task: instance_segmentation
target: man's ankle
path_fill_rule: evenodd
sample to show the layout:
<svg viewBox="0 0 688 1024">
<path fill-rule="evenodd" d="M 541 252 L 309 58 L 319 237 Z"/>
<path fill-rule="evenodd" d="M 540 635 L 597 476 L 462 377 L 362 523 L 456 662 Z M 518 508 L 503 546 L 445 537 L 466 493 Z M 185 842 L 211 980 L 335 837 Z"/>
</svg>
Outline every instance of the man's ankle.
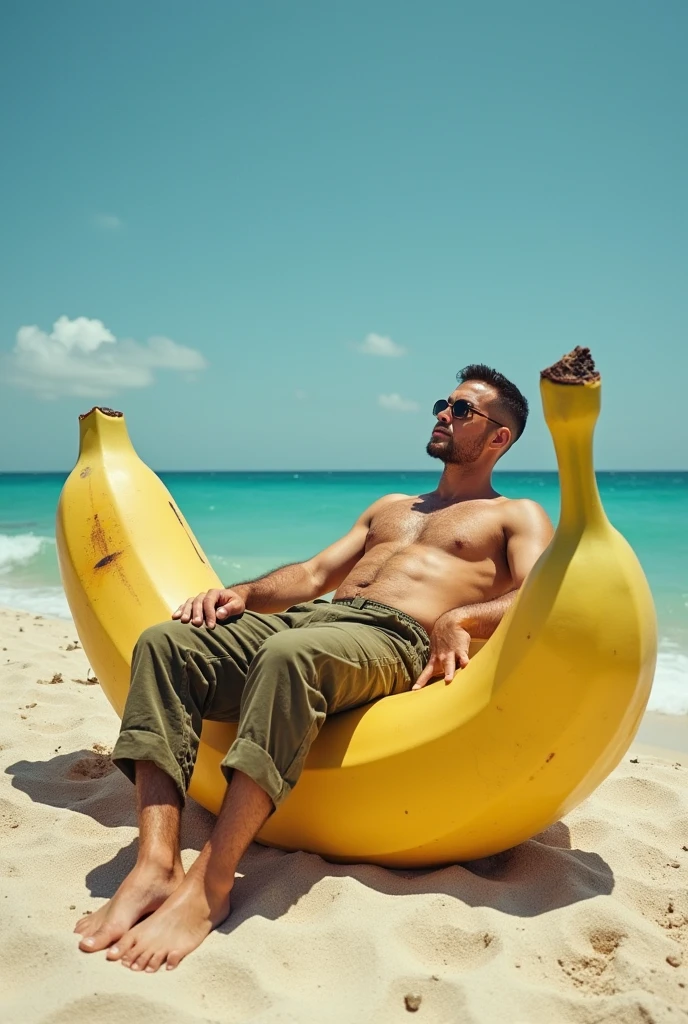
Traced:
<svg viewBox="0 0 688 1024">
<path fill-rule="evenodd" d="M 168 848 L 147 845 L 140 849 L 136 864 L 137 868 L 163 875 L 172 876 L 182 869 L 181 859 L 178 851 L 173 851 Z"/>
<path fill-rule="evenodd" d="M 207 896 L 215 900 L 226 898 L 230 893 L 235 883 L 236 873 L 223 866 L 221 868 L 204 858 L 200 857 L 191 867 L 187 876 L 188 883 L 198 886 L 204 890 Z"/>
</svg>

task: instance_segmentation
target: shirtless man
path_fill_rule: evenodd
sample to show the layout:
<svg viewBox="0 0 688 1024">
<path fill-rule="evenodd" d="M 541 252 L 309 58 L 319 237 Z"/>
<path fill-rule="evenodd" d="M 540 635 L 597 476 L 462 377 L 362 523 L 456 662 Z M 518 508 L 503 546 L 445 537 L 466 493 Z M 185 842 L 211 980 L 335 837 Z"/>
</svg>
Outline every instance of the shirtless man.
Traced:
<svg viewBox="0 0 688 1024">
<path fill-rule="evenodd" d="M 145 631 L 133 651 L 131 687 L 112 760 L 136 783 L 140 839 L 137 863 L 108 904 L 76 924 L 83 952 L 107 949 L 107 957 L 139 972 L 173 968 L 229 915 L 231 890 L 239 860 L 270 814 L 289 796 L 325 716 L 389 694 L 420 689 L 438 676 L 448 684 L 467 663 L 470 638 L 492 634 L 553 532 L 544 510 L 531 500 L 508 500 L 492 487 L 493 466 L 522 433 L 527 417 L 527 401 L 510 381 L 484 365 L 472 365 L 459 372 L 453 393 L 433 406 L 436 423 L 426 451 L 445 465 L 437 490 L 423 495 L 388 494 L 371 505 L 343 538 L 305 562 L 282 567 L 256 580 L 189 598 L 168 621 Z M 222 763 L 229 785 L 211 837 L 185 876 L 180 859 L 179 836 L 181 809 L 195 759 L 202 718 L 239 722 L 236 739 Z M 315 599 L 335 590 L 332 603 Z"/>
</svg>

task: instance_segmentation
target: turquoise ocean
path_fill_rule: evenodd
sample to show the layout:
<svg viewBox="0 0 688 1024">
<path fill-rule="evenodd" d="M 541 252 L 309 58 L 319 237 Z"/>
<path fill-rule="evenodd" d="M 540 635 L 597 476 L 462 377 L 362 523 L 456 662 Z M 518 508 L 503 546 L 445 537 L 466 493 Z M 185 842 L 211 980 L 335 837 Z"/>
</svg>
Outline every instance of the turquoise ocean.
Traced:
<svg viewBox="0 0 688 1024">
<path fill-rule="evenodd" d="M 432 472 L 336 472 L 204 473 L 160 473 L 222 579 L 228 584 L 256 576 L 276 566 L 308 557 L 347 531 L 360 512 L 376 498 L 391 491 L 418 493 L 435 488 L 439 474 Z M 688 714 L 688 473 L 598 473 L 600 493 L 609 518 L 635 549 L 651 585 L 658 616 L 661 649 L 649 708 L 671 714 Z M 46 615 L 69 616 L 69 609 L 61 587 L 55 549 L 54 524 L 56 505 L 66 474 L 0 474 L 0 605 L 23 609 Z M 509 497 L 529 497 L 541 502 L 556 524 L 560 510 L 557 473 L 502 472 L 495 475 L 495 486 Z"/>
</svg>

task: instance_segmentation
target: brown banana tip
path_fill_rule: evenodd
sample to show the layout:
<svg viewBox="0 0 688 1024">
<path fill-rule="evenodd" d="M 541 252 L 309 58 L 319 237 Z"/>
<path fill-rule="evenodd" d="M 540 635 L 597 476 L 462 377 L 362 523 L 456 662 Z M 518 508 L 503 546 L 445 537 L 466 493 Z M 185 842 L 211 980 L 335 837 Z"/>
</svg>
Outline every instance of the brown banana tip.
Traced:
<svg viewBox="0 0 688 1024">
<path fill-rule="evenodd" d="M 600 380 L 600 373 L 596 370 L 594 361 L 588 347 L 577 346 L 574 350 L 563 356 L 560 360 L 549 367 L 541 371 L 540 377 L 558 384 L 577 385 L 596 382 Z"/>
<path fill-rule="evenodd" d="M 100 411 L 104 415 L 115 418 L 119 418 L 123 417 L 123 413 L 108 407 L 102 407 L 96 406 L 91 408 L 88 412 L 79 415 L 79 420 L 81 421 L 96 411 Z"/>
</svg>

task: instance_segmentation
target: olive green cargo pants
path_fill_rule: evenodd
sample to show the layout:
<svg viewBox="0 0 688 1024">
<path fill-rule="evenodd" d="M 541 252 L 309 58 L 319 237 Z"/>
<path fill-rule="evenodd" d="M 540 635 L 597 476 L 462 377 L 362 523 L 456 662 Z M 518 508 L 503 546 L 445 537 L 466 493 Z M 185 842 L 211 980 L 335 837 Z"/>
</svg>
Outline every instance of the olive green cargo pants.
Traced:
<svg viewBox="0 0 688 1024">
<path fill-rule="evenodd" d="M 330 603 L 320 600 L 295 606 L 281 613 L 262 614 L 249 611 L 211 630 L 171 620 L 145 630 L 134 648 L 130 689 L 123 715 L 120 734 L 112 754 L 114 762 L 134 782 L 136 760 L 151 760 L 174 780 L 183 803 L 196 759 L 203 719 L 238 723 L 237 735 L 221 765 L 228 782 L 235 767 L 246 774 L 268 793 L 276 808 L 284 801 L 299 778 L 310 747 L 327 715 L 410 689 L 429 658 L 429 636 L 418 622 L 394 608 L 359 597 Z"/>
</svg>

